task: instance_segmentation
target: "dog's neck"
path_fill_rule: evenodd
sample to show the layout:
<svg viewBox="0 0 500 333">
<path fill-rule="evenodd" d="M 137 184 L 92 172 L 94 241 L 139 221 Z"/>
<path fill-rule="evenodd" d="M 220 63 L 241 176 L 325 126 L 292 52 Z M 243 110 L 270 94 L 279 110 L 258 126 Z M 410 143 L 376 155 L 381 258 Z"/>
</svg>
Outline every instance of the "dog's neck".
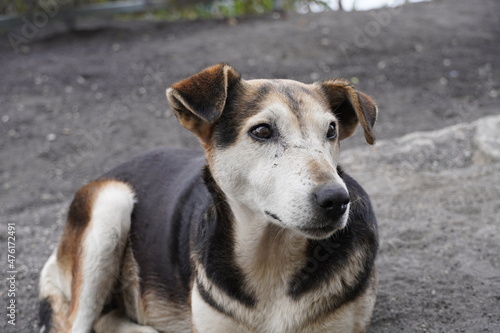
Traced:
<svg viewBox="0 0 500 333">
<path fill-rule="evenodd" d="M 284 279 L 289 280 L 296 271 L 304 265 L 304 254 L 306 250 L 307 243 L 307 239 L 290 230 L 272 224 L 264 214 L 256 214 L 241 206 L 234 202 L 230 203 L 234 216 L 235 256 L 238 264 L 249 279 L 250 283 L 255 282 L 260 286 L 265 286 L 264 280 L 272 290 L 277 288 L 272 284 L 282 284 Z"/>
<path fill-rule="evenodd" d="M 232 232 L 232 249 L 236 265 L 240 268 L 246 280 L 254 290 L 261 290 L 257 293 L 266 293 L 271 297 L 271 291 L 281 290 L 285 293 L 288 286 L 286 282 L 290 280 L 295 272 L 305 265 L 305 258 L 304 254 L 307 249 L 308 239 L 288 229 L 285 229 L 270 222 L 268 217 L 264 214 L 255 213 L 237 201 L 226 197 L 213 178 L 207 167 L 205 173 L 205 181 L 214 200 L 214 204 L 217 210 L 217 215 L 229 215 Z"/>
</svg>

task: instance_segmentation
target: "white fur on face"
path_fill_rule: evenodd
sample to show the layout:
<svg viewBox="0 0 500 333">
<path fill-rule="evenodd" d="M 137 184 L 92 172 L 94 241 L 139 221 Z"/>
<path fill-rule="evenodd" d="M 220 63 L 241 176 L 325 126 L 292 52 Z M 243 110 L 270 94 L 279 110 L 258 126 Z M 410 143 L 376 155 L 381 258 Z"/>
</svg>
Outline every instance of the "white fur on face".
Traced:
<svg viewBox="0 0 500 333">
<path fill-rule="evenodd" d="M 293 229 L 307 228 L 312 225 L 325 223 L 314 199 L 314 192 L 320 185 L 336 183 L 345 188 L 346 187 L 336 170 L 339 151 L 338 140 L 327 140 L 326 135 L 330 122 L 338 122 L 331 110 L 311 97 L 305 95 L 298 117 L 281 98 L 277 98 L 260 112 L 247 119 L 235 144 L 227 148 L 213 150 L 211 162 L 211 170 L 217 182 L 226 195 L 238 220 L 258 219 L 272 222 L 282 227 Z M 257 124 L 270 124 L 276 136 L 268 141 L 256 141 L 247 132 Z M 348 209 L 340 221 L 335 221 L 339 229 L 346 225 L 348 213 Z"/>
</svg>

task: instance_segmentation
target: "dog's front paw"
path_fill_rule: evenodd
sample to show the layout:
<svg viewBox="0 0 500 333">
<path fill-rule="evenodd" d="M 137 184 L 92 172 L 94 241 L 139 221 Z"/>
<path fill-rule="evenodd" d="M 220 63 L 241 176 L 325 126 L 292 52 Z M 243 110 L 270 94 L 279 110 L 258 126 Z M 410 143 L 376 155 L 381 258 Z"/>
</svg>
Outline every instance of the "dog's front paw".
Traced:
<svg viewBox="0 0 500 333">
<path fill-rule="evenodd" d="M 97 333 L 107 333 L 111 332 L 122 333 L 160 333 L 153 328 L 149 326 L 144 326 L 137 324 L 133 322 L 119 311 L 117 310 L 113 310 L 100 318 L 94 326 L 94 331 Z"/>
<path fill-rule="evenodd" d="M 158 331 L 153 328 L 149 326 L 142 326 L 140 327 L 135 327 L 130 331 L 126 333 L 159 333 Z"/>
</svg>

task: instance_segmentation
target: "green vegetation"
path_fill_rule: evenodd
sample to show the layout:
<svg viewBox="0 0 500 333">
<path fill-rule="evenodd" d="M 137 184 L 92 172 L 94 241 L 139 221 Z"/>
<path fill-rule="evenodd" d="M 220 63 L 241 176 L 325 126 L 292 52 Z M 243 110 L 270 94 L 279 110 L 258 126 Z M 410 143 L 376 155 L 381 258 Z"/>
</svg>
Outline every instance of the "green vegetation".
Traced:
<svg viewBox="0 0 500 333">
<path fill-rule="evenodd" d="M 160 20 L 171 20 L 226 17 L 233 17 L 247 15 L 262 14 L 274 10 L 276 0 L 163 0 L 165 5 L 164 9 L 155 10 L 146 14 L 120 15 L 121 18 L 130 18 L 145 17 Z M 0 7 L 0 14 L 20 15 L 26 13 L 34 12 L 43 8 L 44 4 L 55 2 L 62 8 L 71 8 L 81 6 L 99 4 L 109 2 L 124 1 L 122 0 L 2 0 Z M 321 0 L 281 0 L 282 10 L 295 10 L 299 8 L 303 11 L 311 8 L 311 6 L 329 8 L 326 2 Z M 151 0 L 157 2 L 162 0 Z"/>
<path fill-rule="evenodd" d="M 260 14 L 272 11 L 274 0 L 218 0 L 214 1 L 209 1 L 187 4 L 183 3 L 180 1 L 170 2 L 172 5 L 162 10 L 155 11 L 153 14 L 156 19 L 176 20 L 181 19 L 215 18 L 226 17 L 232 17 L 244 15 Z"/>
</svg>

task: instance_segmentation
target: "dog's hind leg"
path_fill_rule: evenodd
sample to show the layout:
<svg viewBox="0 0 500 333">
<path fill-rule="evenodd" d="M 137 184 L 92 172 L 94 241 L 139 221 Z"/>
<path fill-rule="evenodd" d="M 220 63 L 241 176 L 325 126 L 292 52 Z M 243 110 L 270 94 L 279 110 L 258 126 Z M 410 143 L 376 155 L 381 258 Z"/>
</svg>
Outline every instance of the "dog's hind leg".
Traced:
<svg viewBox="0 0 500 333">
<path fill-rule="evenodd" d="M 71 323 L 71 332 L 76 333 L 90 332 L 100 315 L 106 300 L 111 296 L 112 289 L 117 281 L 131 222 L 131 215 L 134 204 L 134 192 L 127 184 L 115 181 L 99 181 L 86 185 L 92 187 L 88 213 L 89 221 L 80 243 L 78 257 L 73 267 L 72 293 L 69 316 Z"/>
<path fill-rule="evenodd" d="M 66 332 L 68 327 L 67 316 L 69 308 L 70 288 L 70 281 L 69 277 L 65 276 L 59 268 L 55 252 L 49 258 L 42 269 L 39 288 L 41 300 L 39 312 L 40 318 L 40 333 L 59 332 Z"/>
<path fill-rule="evenodd" d="M 61 332 L 86 333 L 91 332 L 93 326 L 101 314 L 105 302 L 111 297 L 112 289 L 117 281 L 131 222 L 131 215 L 134 204 L 134 192 L 128 185 L 122 182 L 111 180 L 98 180 L 90 183 L 78 191 L 70 207 L 68 218 L 56 255 L 50 258 L 42 272 L 41 285 L 41 296 L 51 305 L 48 313 L 52 312 L 49 320 L 52 324 L 47 330 L 51 332 Z M 56 308 L 61 294 L 69 304 L 68 309 Z M 64 322 L 61 328 L 53 324 Z"/>
</svg>

